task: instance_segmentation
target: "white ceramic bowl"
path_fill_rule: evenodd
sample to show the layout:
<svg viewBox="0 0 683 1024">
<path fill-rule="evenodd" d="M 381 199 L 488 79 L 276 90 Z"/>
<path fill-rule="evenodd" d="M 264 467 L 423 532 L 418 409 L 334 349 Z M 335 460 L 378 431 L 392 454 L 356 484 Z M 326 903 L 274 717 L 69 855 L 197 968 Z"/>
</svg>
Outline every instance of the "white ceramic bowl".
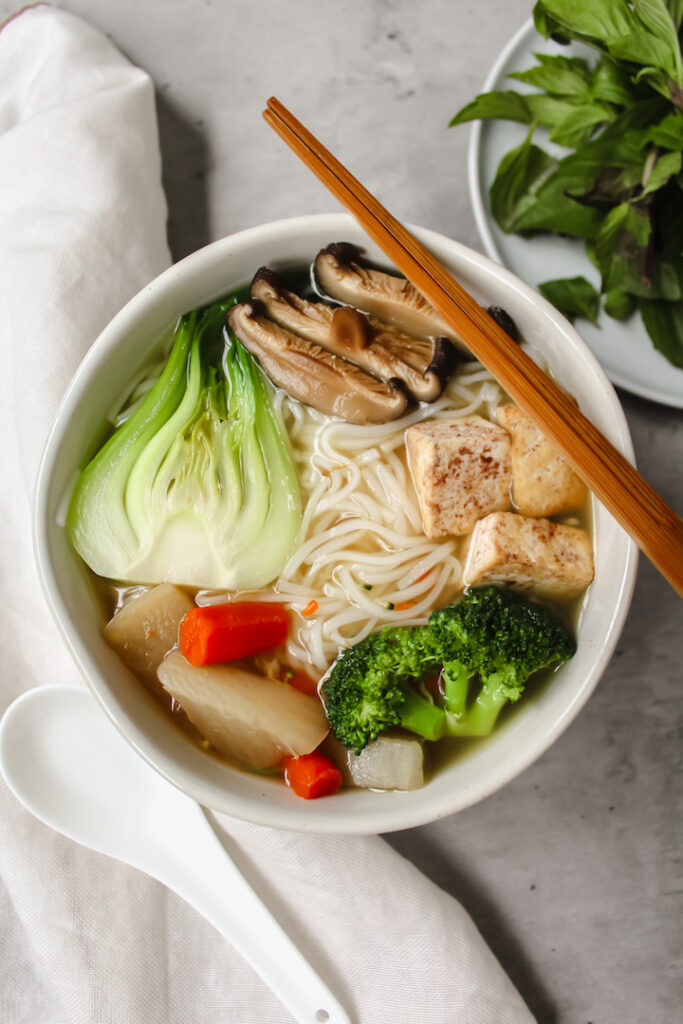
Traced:
<svg viewBox="0 0 683 1024">
<path fill-rule="evenodd" d="M 628 609 L 635 576 L 636 554 L 634 546 L 599 503 L 593 502 L 593 524 L 596 546 L 596 577 L 587 594 L 579 626 L 578 652 L 534 699 L 518 707 L 487 741 L 475 745 L 418 791 L 381 793 L 348 789 L 328 799 L 300 801 L 278 781 L 236 771 L 203 753 L 184 736 L 103 640 L 101 612 L 88 571 L 71 548 L 62 524 L 64 506 L 79 469 L 92 454 L 92 439 L 102 436 L 105 412 L 131 383 L 149 350 L 178 315 L 245 283 L 259 266 L 310 260 L 323 245 L 345 239 L 364 246 L 370 257 L 382 261 L 382 255 L 349 216 L 336 214 L 302 217 L 256 227 L 214 243 L 173 266 L 134 297 L 99 336 L 79 368 L 62 403 L 44 455 L 37 493 L 35 550 L 50 606 L 84 678 L 116 726 L 141 755 L 177 786 L 208 807 L 261 824 L 291 829 L 346 833 L 376 833 L 419 825 L 458 811 L 493 793 L 538 758 L 570 723 L 591 694 L 614 649 Z M 502 305 L 516 321 L 526 339 L 544 353 L 552 372 L 578 400 L 582 409 L 627 457 L 634 457 L 627 425 L 615 392 L 597 362 L 571 325 L 546 301 L 504 269 L 471 250 L 434 232 L 414 230 L 481 303 Z"/>
</svg>

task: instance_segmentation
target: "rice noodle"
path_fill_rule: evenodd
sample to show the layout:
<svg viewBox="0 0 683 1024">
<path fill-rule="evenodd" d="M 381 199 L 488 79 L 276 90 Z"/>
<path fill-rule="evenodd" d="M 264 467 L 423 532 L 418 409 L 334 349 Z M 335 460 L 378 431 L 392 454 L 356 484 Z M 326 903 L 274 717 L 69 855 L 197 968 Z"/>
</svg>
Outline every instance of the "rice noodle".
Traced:
<svg viewBox="0 0 683 1024">
<path fill-rule="evenodd" d="M 224 593 L 202 591 L 196 596 L 199 604 L 248 599 L 282 602 L 291 608 L 293 624 L 285 655 L 291 665 L 321 676 L 341 650 L 387 624 L 424 624 L 434 608 L 448 603 L 462 586 L 462 570 L 454 538 L 430 540 L 423 535 L 418 502 L 405 458 L 404 435 L 408 426 L 429 418 L 452 418 L 478 413 L 491 418 L 504 393 L 480 363 L 465 363 L 438 401 L 419 407 L 400 419 L 384 425 L 361 426 L 333 420 L 278 391 L 274 402 L 288 429 L 298 473 L 304 506 L 300 542 L 275 585 L 261 590 Z"/>
</svg>

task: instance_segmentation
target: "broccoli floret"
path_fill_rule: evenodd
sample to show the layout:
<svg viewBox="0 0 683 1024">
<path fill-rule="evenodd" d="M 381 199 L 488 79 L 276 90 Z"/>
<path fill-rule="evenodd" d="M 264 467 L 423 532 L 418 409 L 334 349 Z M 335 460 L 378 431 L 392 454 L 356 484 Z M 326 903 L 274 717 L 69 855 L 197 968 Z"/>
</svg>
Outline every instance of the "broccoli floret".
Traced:
<svg viewBox="0 0 683 1024">
<path fill-rule="evenodd" d="M 437 739 L 445 732 L 446 722 L 443 710 L 435 705 L 426 694 L 420 694 L 413 684 L 440 666 L 438 652 L 431 650 L 431 637 L 427 627 L 387 627 L 346 650 L 337 658 L 321 688 L 328 718 L 335 736 L 348 748 L 359 752 L 381 733 L 395 726 L 401 726 L 429 739 Z"/>
<path fill-rule="evenodd" d="M 335 662 L 321 689 L 334 736 L 357 753 L 384 731 L 398 725 L 432 741 L 444 735 L 481 736 L 490 733 L 504 704 L 518 700 L 530 675 L 541 668 L 564 661 L 573 655 L 576 643 L 568 630 L 549 608 L 527 600 L 507 590 L 487 587 L 470 591 L 459 603 L 433 613 L 427 627 L 388 627 L 343 652 Z M 441 668 L 443 703 L 436 704 L 418 683 Z"/>
<path fill-rule="evenodd" d="M 442 678 L 444 706 L 448 719 L 447 731 L 450 735 L 481 736 L 491 732 L 499 714 L 506 703 L 519 700 L 529 677 L 538 670 L 565 661 L 575 653 L 575 639 L 560 619 L 546 606 L 530 601 L 511 591 L 490 586 L 471 590 L 459 603 L 434 612 L 430 618 L 428 629 L 433 647 L 441 651 L 443 663 Z M 468 703 L 474 678 L 482 685 L 474 700 Z"/>
</svg>

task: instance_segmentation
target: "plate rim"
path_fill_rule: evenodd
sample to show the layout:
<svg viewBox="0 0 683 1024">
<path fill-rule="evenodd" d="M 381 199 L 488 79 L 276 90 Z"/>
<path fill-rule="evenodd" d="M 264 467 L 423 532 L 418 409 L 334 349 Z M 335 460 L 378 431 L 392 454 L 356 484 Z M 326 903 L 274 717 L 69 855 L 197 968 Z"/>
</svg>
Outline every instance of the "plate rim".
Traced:
<svg viewBox="0 0 683 1024">
<path fill-rule="evenodd" d="M 486 210 L 480 167 L 482 130 L 490 123 L 479 119 L 472 122 L 467 154 L 467 174 L 469 195 L 477 229 L 486 254 L 493 260 L 519 277 L 518 269 L 504 261 L 490 229 L 490 219 Z M 683 408 L 683 394 L 660 390 L 639 383 L 637 379 L 626 377 L 599 362 L 601 367 L 614 385 L 641 398 L 672 408 Z M 502 48 L 490 69 L 479 92 L 491 91 L 501 76 L 502 69 L 515 49 L 532 33 L 536 33 L 533 18 L 528 18 Z M 594 355 L 593 348 L 586 342 Z"/>
</svg>

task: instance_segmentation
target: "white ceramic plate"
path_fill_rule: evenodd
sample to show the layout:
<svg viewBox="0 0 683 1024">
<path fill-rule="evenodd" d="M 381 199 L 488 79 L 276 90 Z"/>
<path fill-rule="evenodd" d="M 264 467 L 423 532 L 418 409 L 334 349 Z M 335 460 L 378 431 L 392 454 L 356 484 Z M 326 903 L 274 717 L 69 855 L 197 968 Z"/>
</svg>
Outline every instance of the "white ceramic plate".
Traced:
<svg viewBox="0 0 683 1024">
<path fill-rule="evenodd" d="M 530 239 L 504 234 L 495 223 L 490 211 L 489 192 L 500 160 L 505 153 L 522 142 L 528 129 L 526 125 L 505 121 L 478 121 L 473 124 L 470 143 L 468 167 L 469 186 L 477 225 L 487 254 L 534 288 L 547 279 L 582 275 L 599 288 L 599 274 L 585 255 L 584 243 L 580 240 L 540 235 Z M 683 370 L 674 367 L 653 346 L 638 314 L 621 324 L 601 312 L 598 328 L 583 319 L 576 321 L 579 331 L 600 362 L 613 383 L 633 393 L 667 405 L 683 408 Z M 481 91 L 486 92 L 497 89 L 514 89 L 519 92 L 532 91 L 523 84 L 507 77 L 513 71 L 524 70 L 534 65 L 534 52 L 583 56 L 595 59 L 595 51 L 577 45 L 561 46 L 540 37 L 529 19 L 510 41 L 495 62 Z M 568 151 L 542 140 L 543 129 L 535 133 L 542 147 L 560 156 Z"/>
</svg>

